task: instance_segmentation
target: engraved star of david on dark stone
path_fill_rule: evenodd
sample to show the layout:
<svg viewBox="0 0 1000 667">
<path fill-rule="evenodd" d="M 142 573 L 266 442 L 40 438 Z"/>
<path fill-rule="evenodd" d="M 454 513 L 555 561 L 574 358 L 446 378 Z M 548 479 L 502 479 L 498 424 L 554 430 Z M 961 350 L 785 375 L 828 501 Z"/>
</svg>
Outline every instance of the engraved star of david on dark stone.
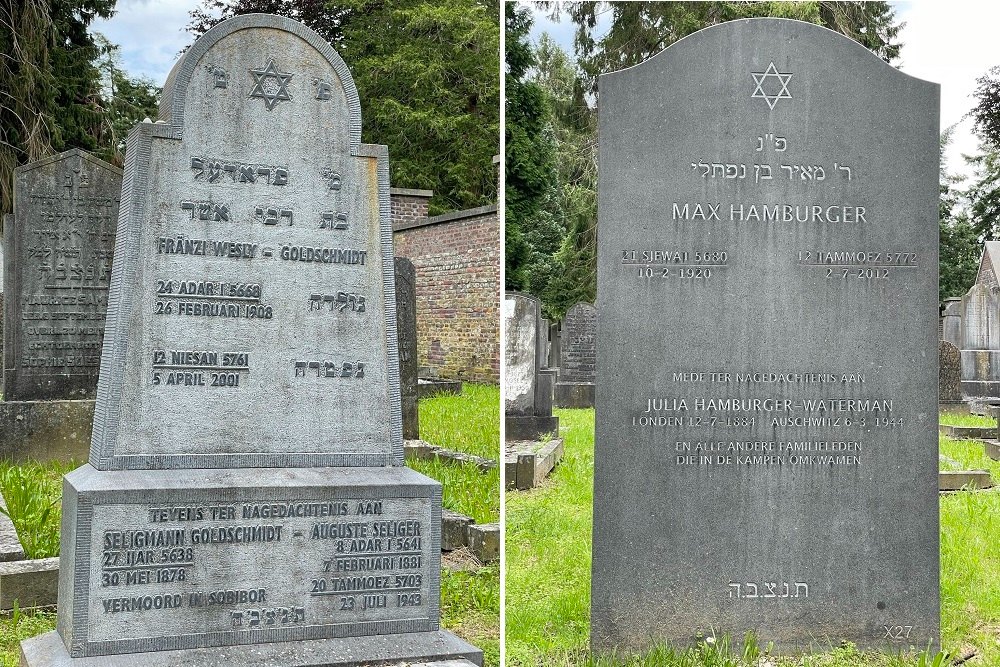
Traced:
<svg viewBox="0 0 1000 667">
<path fill-rule="evenodd" d="M 778 99 L 793 99 L 787 87 L 792 74 L 790 73 L 779 73 L 772 60 L 765 72 L 751 72 L 756 86 L 751 98 L 761 98 L 765 99 L 770 109 L 773 110 Z M 771 78 L 776 79 L 771 84 L 767 81 Z M 777 89 L 777 94 L 769 92 Z"/>
<path fill-rule="evenodd" d="M 290 101 L 291 97 L 286 89 L 292 78 L 292 73 L 279 73 L 272 57 L 263 68 L 250 69 L 250 72 L 256 82 L 249 98 L 259 98 L 264 99 L 266 107 L 270 112 L 280 101 Z"/>
</svg>

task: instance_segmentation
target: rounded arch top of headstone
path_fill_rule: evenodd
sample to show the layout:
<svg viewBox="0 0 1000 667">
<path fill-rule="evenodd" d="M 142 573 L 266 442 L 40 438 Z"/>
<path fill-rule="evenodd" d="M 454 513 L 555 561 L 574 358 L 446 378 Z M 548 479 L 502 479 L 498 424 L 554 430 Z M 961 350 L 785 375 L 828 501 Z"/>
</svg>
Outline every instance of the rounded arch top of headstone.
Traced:
<svg viewBox="0 0 1000 667">
<path fill-rule="evenodd" d="M 584 301 L 582 301 L 575 304 L 568 309 L 566 313 L 566 318 L 572 313 L 576 313 L 582 311 L 589 311 L 596 310 L 596 306 L 592 303 Z"/>
<path fill-rule="evenodd" d="M 711 53 L 712 62 L 719 63 L 715 70 L 721 78 L 729 69 L 727 64 L 739 62 L 748 48 L 759 54 L 764 61 L 758 74 L 761 78 L 748 82 L 758 97 L 774 111 L 782 99 L 794 99 L 794 89 L 789 90 L 789 84 L 795 78 L 793 71 L 789 77 L 788 62 L 771 61 L 768 57 L 766 40 L 777 34 L 778 38 L 774 43 L 793 44 L 800 40 L 804 43 L 828 43 L 815 51 L 817 61 L 828 62 L 834 57 L 830 49 L 837 49 L 837 57 L 853 57 L 852 66 L 866 66 L 882 72 L 886 77 L 895 77 L 938 88 L 938 84 L 907 74 L 887 63 L 858 42 L 838 32 L 810 22 L 793 19 L 761 17 L 732 20 L 709 26 L 684 37 L 642 62 L 626 68 L 601 74 L 600 79 L 624 75 L 632 75 L 661 67 L 665 72 L 667 62 L 675 58 L 683 60 L 706 53 Z M 760 87 L 761 80 L 776 84 L 770 91 L 767 85 Z M 720 82 L 711 80 L 705 85 L 713 85 Z"/>
<path fill-rule="evenodd" d="M 181 138 L 190 110 L 189 88 L 197 77 L 209 78 L 213 87 L 226 89 L 231 87 L 239 93 L 249 90 L 243 100 L 259 98 L 268 110 L 280 109 L 283 102 L 304 94 L 319 100 L 332 100 L 347 116 L 347 136 L 352 151 L 361 145 L 361 111 L 359 95 L 352 75 L 347 65 L 334 48 L 315 31 L 301 23 L 278 15 L 256 13 L 237 16 L 221 22 L 198 38 L 171 70 L 165 83 L 159 109 L 159 119 L 171 124 L 176 138 Z M 312 47 L 328 66 L 336 81 L 326 80 L 318 76 L 302 76 L 302 72 L 286 71 L 282 59 L 290 56 L 284 52 L 270 54 L 263 62 L 256 62 L 244 72 L 238 72 L 215 62 L 211 55 L 218 52 L 220 44 L 237 34 L 250 29 L 270 29 L 293 34 Z M 196 103 L 206 98 L 194 95 Z"/>
</svg>

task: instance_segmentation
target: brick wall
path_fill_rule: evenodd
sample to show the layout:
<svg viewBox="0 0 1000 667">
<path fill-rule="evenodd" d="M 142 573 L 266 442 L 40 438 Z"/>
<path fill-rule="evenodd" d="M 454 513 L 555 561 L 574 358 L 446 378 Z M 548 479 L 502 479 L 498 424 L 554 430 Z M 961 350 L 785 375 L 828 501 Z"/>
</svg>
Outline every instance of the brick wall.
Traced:
<svg viewBox="0 0 1000 667">
<path fill-rule="evenodd" d="M 408 225 L 427 218 L 429 200 L 433 195 L 433 191 L 427 190 L 396 188 L 390 188 L 390 216 L 393 228 L 403 225 Z"/>
<path fill-rule="evenodd" d="M 499 383 L 500 228 L 496 205 L 420 219 L 409 217 L 412 195 L 398 194 L 400 190 L 393 189 L 392 202 L 395 255 L 410 258 L 416 269 L 417 338 L 419 365 L 434 367 L 442 378 L 491 383 Z"/>
</svg>

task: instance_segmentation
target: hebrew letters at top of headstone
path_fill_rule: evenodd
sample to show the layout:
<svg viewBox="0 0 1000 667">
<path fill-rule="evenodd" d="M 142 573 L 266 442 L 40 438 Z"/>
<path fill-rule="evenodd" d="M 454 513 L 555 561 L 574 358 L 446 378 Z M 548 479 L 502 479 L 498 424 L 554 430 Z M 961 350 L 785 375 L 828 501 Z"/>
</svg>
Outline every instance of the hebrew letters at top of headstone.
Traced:
<svg viewBox="0 0 1000 667">
<path fill-rule="evenodd" d="M 17 168 L 14 175 L 14 215 L 6 218 L 3 241 L 8 255 L 4 277 L 6 299 L 3 393 L 7 401 L 89 399 L 96 395 L 122 177 L 120 169 L 76 148 Z"/>
<path fill-rule="evenodd" d="M 898 72 L 855 42 L 819 26 L 776 18 L 724 23 L 687 37 L 641 65 L 601 77 L 598 284 L 598 366 L 596 423 L 592 641 L 595 649 L 638 647 L 652 640 L 694 641 L 699 631 L 742 638 L 749 629 L 781 651 L 797 650 L 813 641 L 851 641 L 861 646 L 925 648 L 939 637 L 937 446 L 938 86 Z"/>
<path fill-rule="evenodd" d="M 129 139 L 120 223 L 91 459 L 98 468 L 360 465 L 383 466 L 401 462 L 398 370 L 391 239 L 388 217 L 388 158 L 384 147 L 360 144 L 360 106 L 353 79 L 333 49 L 277 29 L 281 20 L 273 17 L 276 29 L 243 30 L 229 23 L 225 40 L 199 40 L 171 71 L 160 107 L 163 123 L 139 125 Z"/>
</svg>

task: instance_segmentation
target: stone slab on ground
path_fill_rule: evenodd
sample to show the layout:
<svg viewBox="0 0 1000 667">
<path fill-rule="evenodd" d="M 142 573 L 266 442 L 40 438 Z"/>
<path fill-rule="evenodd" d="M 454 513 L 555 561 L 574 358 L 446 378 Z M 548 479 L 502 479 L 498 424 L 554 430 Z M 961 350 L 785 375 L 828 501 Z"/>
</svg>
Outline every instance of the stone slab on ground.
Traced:
<svg viewBox="0 0 1000 667">
<path fill-rule="evenodd" d="M 68 400 L 64 401 L 0 401 L 0 459 L 18 462 L 30 460 L 43 461 L 86 461 L 89 455 L 95 404 L 94 400 Z"/>
<path fill-rule="evenodd" d="M 418 398 L 426 398 L 440 394 L 459 395 L 462 393 L 462 382 L 458 380 L 448 380 L 419 378 L 417 388 Z"/>
<path fill-rule="evenodd" d="M 990 439 L 982 439 L 985 454 L 993 460 L 1000 460 L 1000 440 Z"/>
<path fill-rule="evenodd" d="M 19 608 L 43 607 L 56 605 L 58 594 L 59 558 L 53 557 L 0 563 L 0 610 L 12 610 L 16 601 Z"/>
<path fill-rule="evenodd" d="M 7 507 L 5 499 L 0 494 L 0 507 L 4 508 L 0 515 L 0 562 L 8 562 L 24 560 L 25 554 L 17 532 L 16 528 L 7 513 Z"/>
<path fill-rule="evenodd" d="M 86 658 L 70 658 L 63 643 L 54 631 L 23 641 L 21 645 L 21 667 L 215 667 L 384 667 L 482 667 L 482 652 L 449 632 L 440 630 L 435 632 L 413 633 L 235 646 L 98 656 Z"/>
<path fill-rule="evenodd" d="M 939 471 L 939 491 L 952 491 L 959 490 L 968 486 L 973 486 L 979 489 L 987 489 L 993 487 L 993 481 L 989 472 L 982 470 L 959 470 L 955 471 Z"/>
<path fill-rule="evenodd" d="M 980 439 L 993 437 L 997 435 L 997 427 L 951 426 L 953 425 L 939 425 L 939 432 L 949 437 L 957 439 Z"/>
<path fill-rule="evenodd" d="M 505 445 L 505 461 L 506 489 L 528 490 L 538 485 L 545 479 L 562 457 L 564 453 L 564 442 L 562 438 L 555 438 L 547 441 L 533 441 L 527 440 L 507 441 Z"/>
<path fill-rule="evenodd" d="M 595 399 L 596 385 L 593 383 L 581 383 L 557 382 L 555 386 L 554 406 L 561 408 L 593 408 L 595 404 Z"/>
<path fill-rule="evenodd" d="M 407 459 L 426 460 L 438 460 L 448 463 L 457 464 L 470 463 L 476 465 L 483 473 L 488 472 L 498 466 L 497 461 L 462 452 L 458 452 L 433 445 L 422 440 L 404 440 L 404 454 Z"/>
<path fill-rule="evenodd" d="M 490 524 L 471 524 L 467 526 L 467 535 L 468 547 L 481 563 L 486 563 L 498 561 L 500 557 L 500 526 L 497 522 Z"/>
<path fill-rule="evenodd" d="M 513 441 L 536 440 L 547 434 L 556 434 L 559 427 L 559 418 L 555 416 L 520 416 L 506 415 L 505 420 L 505 438 L 508 442 Z"/>
<path fill-rule="evenodd" d="M 441 547 L 442 551 L 452 551 L 467 546 L 468 542 L 468 529 L 474 522 L 472 518 L 445 508 L 442 511 L 442 520 Z"/>
</svg>

